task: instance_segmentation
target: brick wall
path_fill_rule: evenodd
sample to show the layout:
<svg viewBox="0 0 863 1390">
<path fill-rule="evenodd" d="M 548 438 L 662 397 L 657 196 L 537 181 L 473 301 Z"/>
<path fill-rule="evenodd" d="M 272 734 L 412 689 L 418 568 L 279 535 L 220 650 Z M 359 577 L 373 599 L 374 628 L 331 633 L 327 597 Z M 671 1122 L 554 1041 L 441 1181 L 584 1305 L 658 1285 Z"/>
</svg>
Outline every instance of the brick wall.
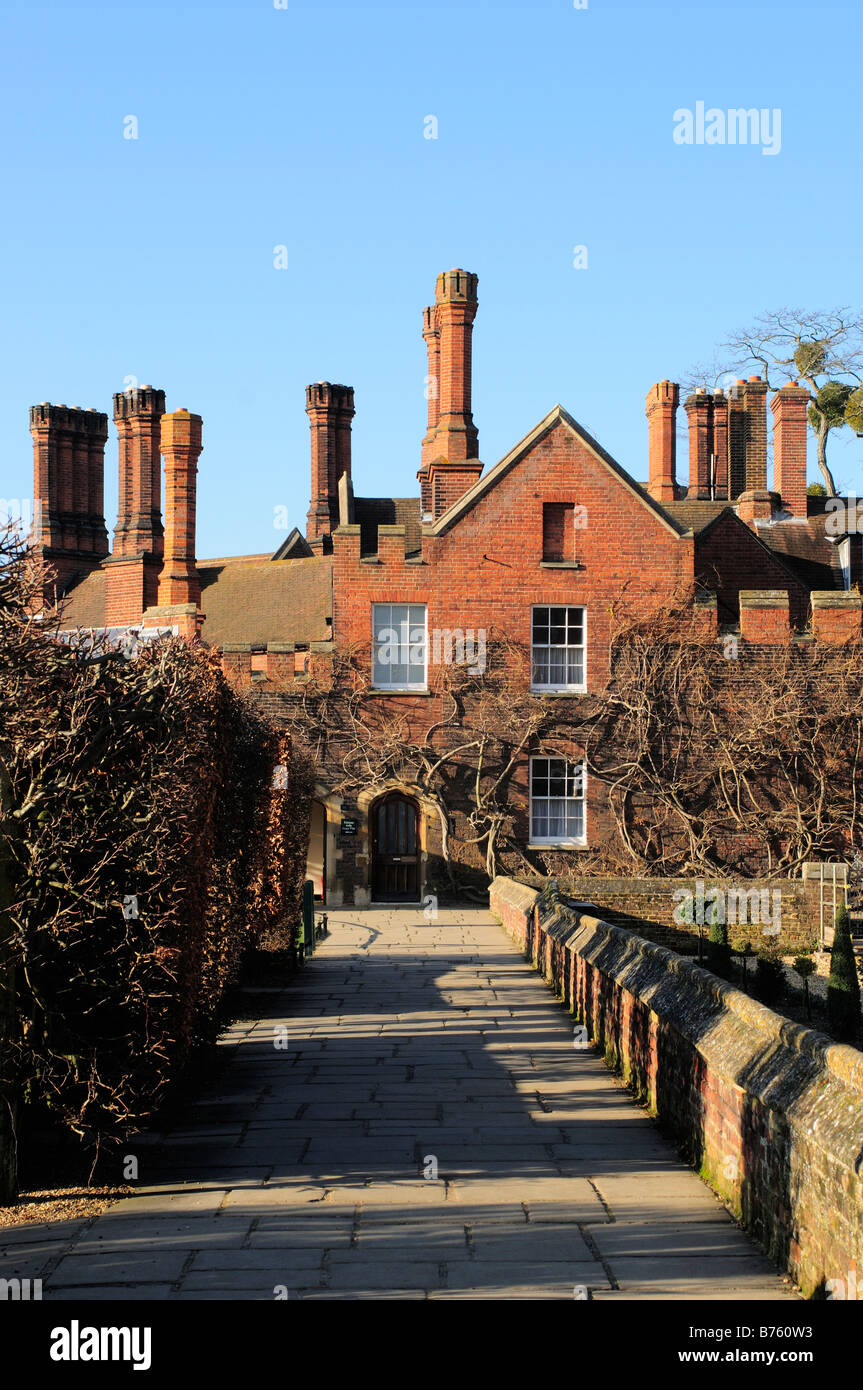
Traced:
<svg viewBox="0 0 863 1390">
<path fill-rule="evenodd" d="M 566 908 L 555 898 L 506 879 L 496 879 L 490 890 L 490 907 L 546 979 L 558 990 L 598 1047 L 655 1114 L 663 1128 L 678 1141 L 691 1162 L 770 1255 L 791 1274 L 807 1297 L 822 1296 L 829 1280 L 847 1280 L 863 1258 L 863 1186 L 857 1168 L 863 1122 L 863 1054 L 780 1017 L 681 956 L 594 917 Z"/>
<path fill-rule="evenodd" d="M 686 901 L 681 894 L 689 892 L 697 908 L 699 883 L 706 905 L 701 915 L 709 920 L 713 889 L 722 892 L 727 917 L 742 918 L 745 909 L 746 921 L 728 922 L 731 947 L 742 947 L 748 940 L 756 951 L 766 944 L 786 955 L 818 949 L 819 909 L 818 882 L 783 878 L 730 879 L 654 878 L 622 878 L 576 877 L 564 880 L 561 886 L 567 896 L 596 905 L 610 923 L 634 929 L 650 940 L 686 954 L 697 952 L 698 928 L 694 924 L 675 922 L 674 913 Z M 761 938 L 763 925 L 773 926 L 778 906 L 779 935 Z M 739 896 L 758 893 L 758 900 Z M 703 926 L 702 933 L 705 938 L 709 927 Z"/>
<path fill-rule="evenodd" d="M 602 690 L 609 677 L 609 640 L 613 605 L 623 595 L 632 610 L 647 613 L 693 579 L 693 542 L 682 539 L 613 474 L 562 420 L 539 438 L 508 473 L 450 528 L 440 534 L 423 536 L 421 559 L 405 559 L 405 537 L 393 526 L 380 536 L 377 559 L 361 559 L 359 527 L 342 527 L 334 534 L 334 642 L 344 646 L 370 642 L 371 605 L 377 601 L 428 604 L 428 630 L 478 628 L 506 634 L 512 641 L 530 644 L 531 604 L 578 604 L 587 607 L 588 688 Z M 574 503 L 580 525 L 573 538 L 574 567 L 552 568 L 543 565 L 543 502 Z M 439 705 L 429 712 L 430 721 L 439 718 Z"/>
</svg>

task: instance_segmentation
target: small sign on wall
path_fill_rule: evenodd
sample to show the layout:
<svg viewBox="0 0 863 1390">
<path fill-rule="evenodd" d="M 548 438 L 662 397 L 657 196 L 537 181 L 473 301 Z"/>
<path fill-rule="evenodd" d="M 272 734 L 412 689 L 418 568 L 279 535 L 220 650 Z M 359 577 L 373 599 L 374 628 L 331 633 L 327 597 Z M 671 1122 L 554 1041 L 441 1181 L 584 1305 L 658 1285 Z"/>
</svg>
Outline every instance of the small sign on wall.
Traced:
<svg viewBox="0 0 863 1390">
<path fill-rule="evenodd" d="M 342 817 L 341 822 L 341 828 L 340 832 L 342 836 L 356 836 L 358 832 L 358 821 L 356 818 Z"/>
</svg>

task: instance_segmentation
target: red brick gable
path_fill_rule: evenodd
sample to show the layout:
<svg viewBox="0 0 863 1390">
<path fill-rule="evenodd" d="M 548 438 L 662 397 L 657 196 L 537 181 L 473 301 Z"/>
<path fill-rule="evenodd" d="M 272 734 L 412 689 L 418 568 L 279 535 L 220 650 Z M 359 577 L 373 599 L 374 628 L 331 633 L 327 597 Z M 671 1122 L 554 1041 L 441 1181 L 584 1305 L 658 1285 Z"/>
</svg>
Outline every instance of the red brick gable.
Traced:
<svg viewBox="0 0 863 1390">
<path fill-rule="evenodd" d="M 728 507 L 715 521 L 703 529 L 696 538 L 696 577 L 706 588 L 717 593 L 720 623 L 735 623 L 739 617 L 739 595 L 741 590 L 787 591 L 789 597 L 791 622 L 796 626 L 806 621 L 809 607 L 809 590 L 772 550 Z"/>
<path fill-rule="evenodd" d="M 583 605 L 587 611 L 587 685 L 598 690 L 607 681 L 609 641 L 615 605 L 623 604 L 642 614 L 694 580 L 694 541 L 558 406 L 514 451 L 423 533 L 421 555 L 406 556 L 404 527 L 380 527 L 377 558 L 361 557 L 359 527 L 340 527 L 334 534 L 334 641 L 338 646 L 369 642 L 373 602 L 407 602 L 427 605 L 429 630 L 483 629 L 529 645 L 532 604 Z M 543 503 L 572 502 L 575 531 L 572 561 L 559 564 L 543 563 Z"/>
<path fill-rule="evenodd" d="M 587 455 L 624 486 L 629 495 L 639 499 L 643 506 L 666 526 L 678 534 L 683 534 L 688 528 L 681 525 L 637 483 L 559 403 L 492 469 L 482 477 L 436 521 L 434 529 L 437 534 L 445 531 L 462 515 L 469 510 L 488 492 L 499 485 L 501 479 L 515 467 L 552 431 L 561 425 L 579 441 Z"/>
</svg>

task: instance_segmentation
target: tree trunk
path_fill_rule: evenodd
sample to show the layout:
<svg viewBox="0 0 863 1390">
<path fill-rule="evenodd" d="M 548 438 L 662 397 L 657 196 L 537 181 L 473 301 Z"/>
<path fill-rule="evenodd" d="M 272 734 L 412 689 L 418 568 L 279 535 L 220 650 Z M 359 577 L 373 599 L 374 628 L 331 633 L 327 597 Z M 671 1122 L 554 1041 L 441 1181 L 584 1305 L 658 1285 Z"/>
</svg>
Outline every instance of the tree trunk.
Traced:
<svg viewBox="0 0 863 1390">
<path fill-rule="evenodd" d="M 818 429 L 816 433 L 818 465 L 825 483 L 828 496 L 836 496 L 836 488 L 832 473 L 827 464 L 826 452 L 829 429 L 825 417 L 821 414 Z"/>
<path fill-rule="evenodd" d="M 0 1062 L 5 1069 L 7 1044 L 13 1037 L 16 1023 L 15 986 L 15 968 L 10 939 L 11 927 L 8 910 L 11 902 L 8 860 L 6 851 L 5 820 L 11 801 L 11 791 L 5 767 L 0 762 Z M 11 1205 L 18 1197 L 17 1110 L 14 1092 L 0 1082 L 0 1206 Z"/>
</svg>

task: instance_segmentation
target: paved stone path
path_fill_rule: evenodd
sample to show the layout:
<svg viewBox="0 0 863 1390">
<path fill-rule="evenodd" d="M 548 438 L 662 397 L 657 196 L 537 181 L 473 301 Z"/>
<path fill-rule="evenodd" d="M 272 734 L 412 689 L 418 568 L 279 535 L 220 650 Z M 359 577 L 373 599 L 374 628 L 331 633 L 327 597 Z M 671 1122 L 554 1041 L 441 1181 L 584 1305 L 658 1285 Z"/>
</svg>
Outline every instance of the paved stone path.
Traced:
<svg viewBox="0 0 863 1390">
<path fill-rule="evenodd" d="M 794 1300 L 796 1295 L 617 1084 L 593 1052 L 573 1049 L 573 1024 L 487 911 L 443 910 L 435 923 L 416 909 L 331 912 L 329 937 L 293 986 L 275 996 L 278 1013 L 233 1025 L 220 1041 L 231 1054 L 219 1082 L 192 1105 L 182 1127 L 127 1146 L 139 1155 L 142 1191 L 91 1222 L 0 1230 L 0 1277 L 43 1278 L 43 1299 L 253 1299 L 294 1298 L 473 1299 L 529 1298 Z"/>
</svg>

